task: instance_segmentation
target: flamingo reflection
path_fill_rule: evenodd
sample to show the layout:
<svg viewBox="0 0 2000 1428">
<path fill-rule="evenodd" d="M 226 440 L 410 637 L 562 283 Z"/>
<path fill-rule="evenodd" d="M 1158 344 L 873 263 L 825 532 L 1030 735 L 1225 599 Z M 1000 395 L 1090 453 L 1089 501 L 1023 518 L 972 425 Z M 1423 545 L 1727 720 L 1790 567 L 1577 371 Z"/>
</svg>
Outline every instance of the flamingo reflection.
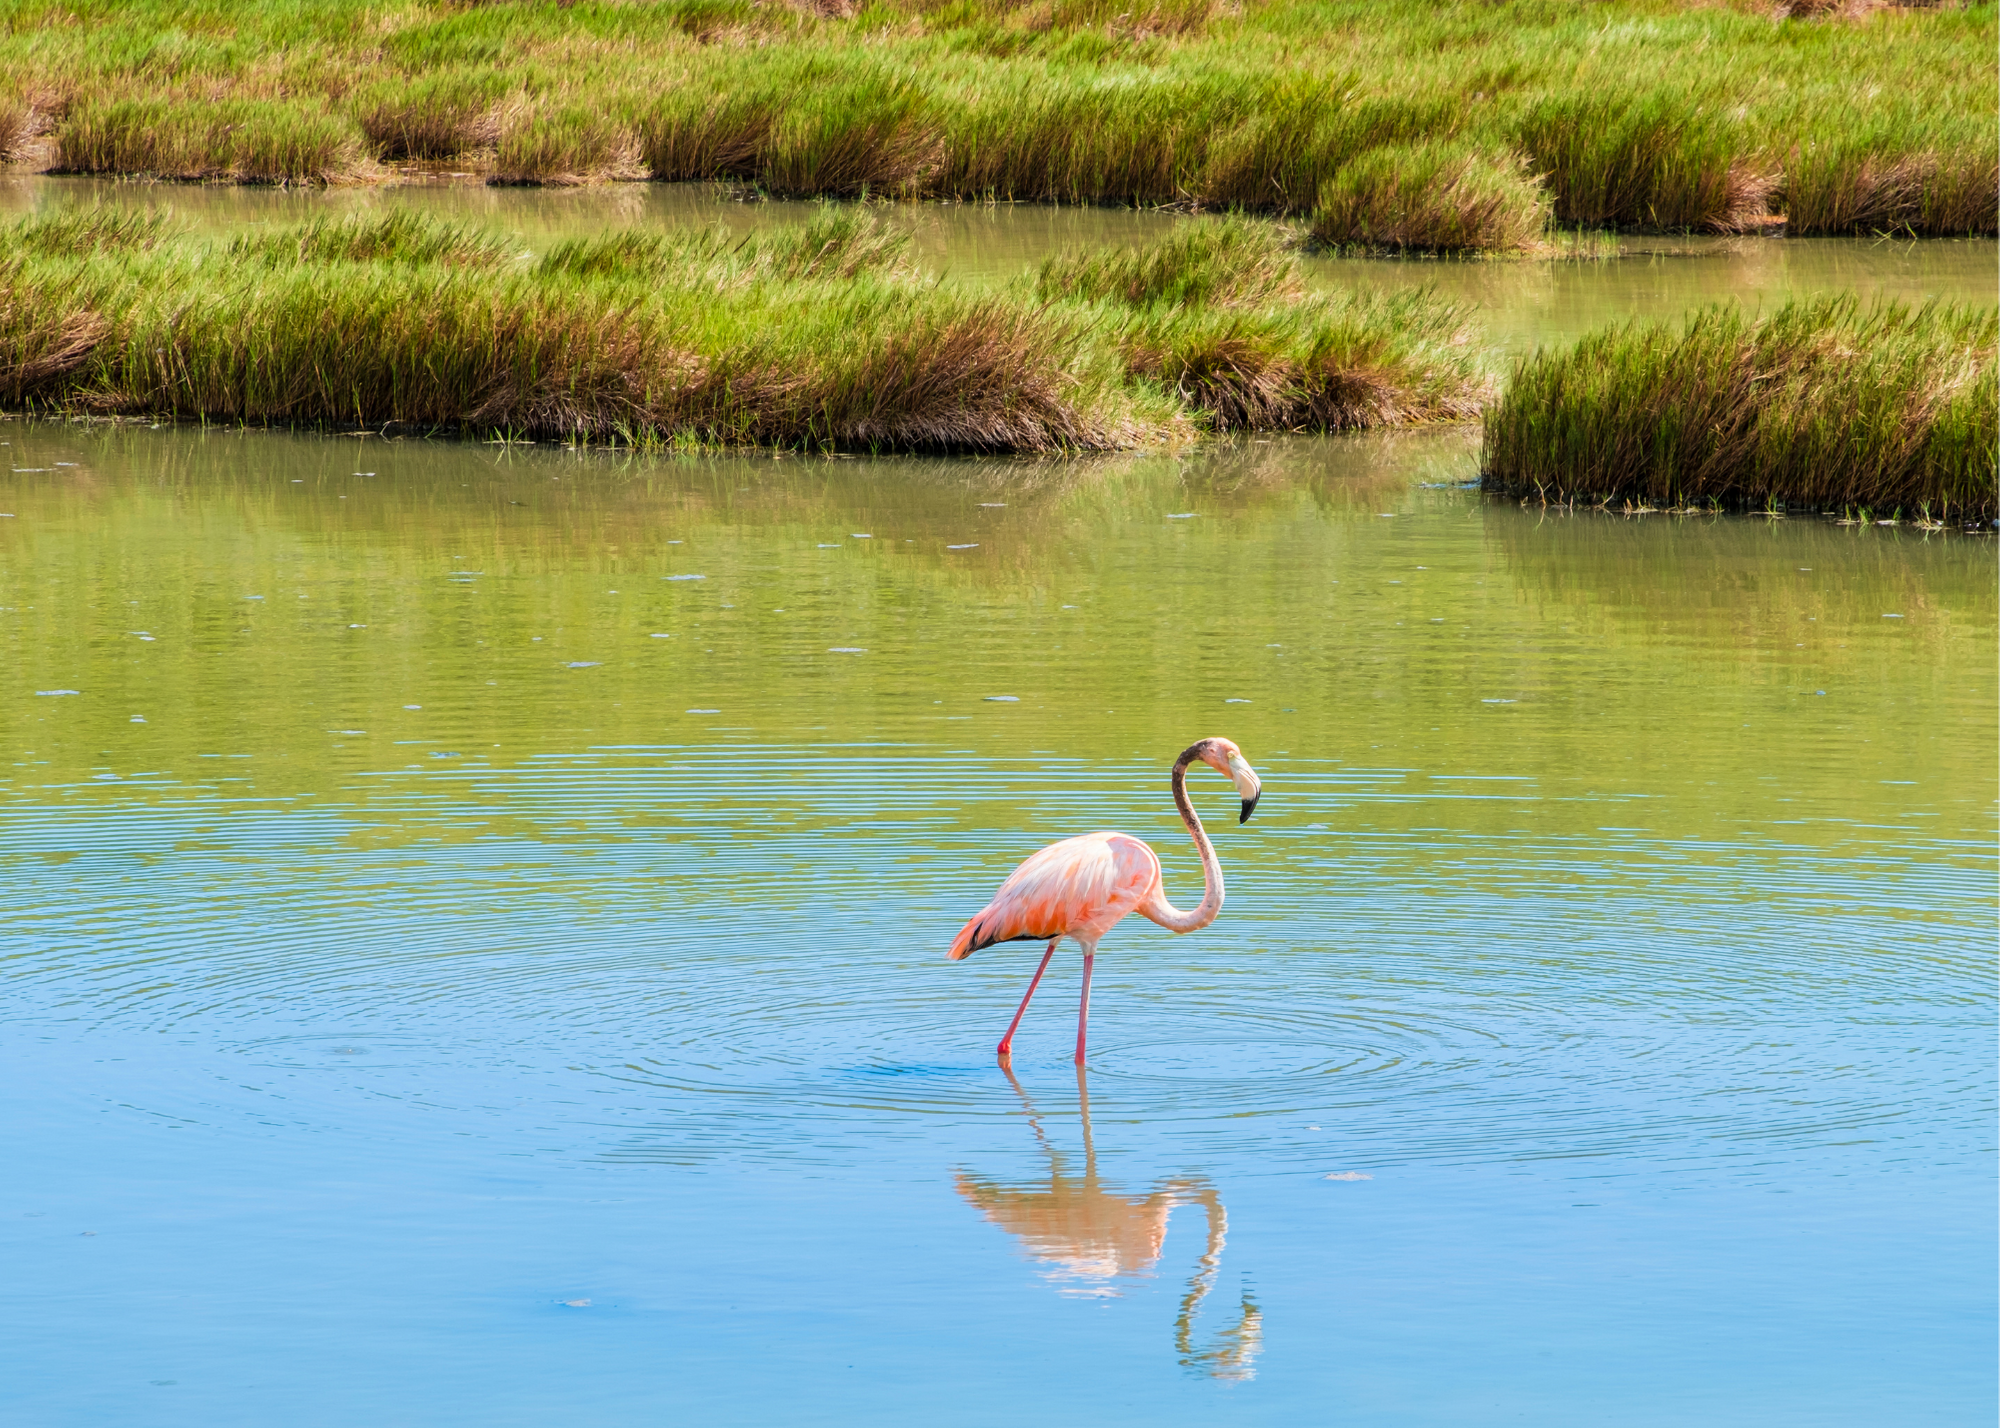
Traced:
<svg viewBox="0 0 2000 1428">
<path fill-rule="evenodd" d="M 1132 1194 L 1103 1183 L 1096 1165 L 1084 1068 L 1076 1068 L 1084 1158 L 1080 1175 L 1048 1138 L 1035 1107 L 1010 1070 L 1002 1068 L 1026 1110 L 1029 1124 L 1049 1163 L 1048 1177 L 1024 1184 L 1006 1184 L 962 1170 L 955 1175 L 958 1192 L 992 1223 L 1018 1237 L 1062 1294 L 1113 1298 L 1121 1292 L 1119 1281 L 1149 1275 L 1161 1257 L 1171 1211 L 1178 1206 L 1201 1205 L 1206 1217 L 1206 1244 L 1179 1306 L 1173 1337 L 1181 1365 L 1223 1380 L 1242 1381 L 1255 1377 L 1253 1363 L 1261 1347 L 1261 1312 L 1246 1290 L 1234 1323 L 1215 1332 L 1205 1346 L 1195 1346 L 1196 1314 L 1216 1282 L 1227 1231 L 1227 1213 L 1214 1186 L 1197 1174 L 1162 1179 L 1148 1193 Z"/>
</svg>

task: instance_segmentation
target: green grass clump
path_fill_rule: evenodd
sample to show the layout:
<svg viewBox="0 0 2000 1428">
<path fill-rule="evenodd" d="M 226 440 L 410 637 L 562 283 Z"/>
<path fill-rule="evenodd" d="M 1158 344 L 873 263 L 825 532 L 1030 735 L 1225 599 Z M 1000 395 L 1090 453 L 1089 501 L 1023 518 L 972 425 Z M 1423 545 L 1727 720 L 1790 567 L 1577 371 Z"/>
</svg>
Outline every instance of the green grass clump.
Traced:
<svg viewBox="0 0 2000 1428">
<path fill-rule="evenodd" d="M 13 162 L 23 151 L 32 131 L 32 111 L 27 103 L 19 98 L 0 93 L 0 163 Z"/>
<path fill-rule="evenodd" d="M 501 134 L 489 182 L 502 185 L 571 186 L 605 178 L 632 163 L 634 147 L 628 131 L 614 116 L 581 107 L 526 113 L 508 125 Z"/>
<path fill-rule="evenodd" d="M 1217 430 L 1297 430 L 1336 431 L 1463 420 L 1477 416 L 1490 392 L 1459 309 L 1419 289 L 1384 297 L 1365 295 L 1316 296 L 1258 310 L 1219 308 L 1153 308 L 1123 329 L 1120 345 L 1131 376 L 1152 380 L 1197 411 Z"/>
<path fill-rule="evenodd" d="M 1489 392 L 1462 310 L 1422 289 L 1392 295 L 1308 293 L 1298 255 L 1273 224 L 1233 218 L 1190 220 L 1162 239 L 1138 248 L 1064 254 L 1045 262 L 1035 277 L 1035 294 L 1042 302 L 1081 301 L 1095 304 L 1131 378 L 1156 385 L 1217 430 L 1342 430 L 1466 419 L 1477 414 Z"/>
<path fill-rule="evenodd" d="M 1792 303 L 1759 320 L 1730 305 L 1706 309 L 1680 327 L 1638 322 L 1597 333 L 1562 351 L 1538 353 L 1521 364 L 1503 400 L 1486 414 L 1482 464 L 1488 486 L 1506 493 L 1569 502 L 1627 501 L 1667 508 L 1710 502 L 1731 506 L 1801 505 L 1820 510 L 1851 507 L 1991 518 L 1995 514 L 2000 425 L 1995 384 L 2000 308 L 1933 301 L 1918 308 L 1887 300 L 1865 308 L 1850 296 Z"/>
<path fill-rule="evenodd" d="M 1236 218 L 1187 222 L 1165 237 L 1140 248 L 1095 248 L 1059 254 L 1041 263 L 1035 287 L 1042 298 L 1117 302 L 1138 308 L 1158 304 L 1243 306 L 1260 304 L 1296 294 L 1302 287 L 1298 261 L 1281 230 L 1267 222 Z"/>
<path fill-rule="evenodd" d="M 383 161 L 452 159 L 497 144 L 503 127 L 503 111 L 509 86 L 504 74 L 483 70 L 466 73 L 452 72 L 426 76 L 413 83 L 406 81 L 381 84 L 354 101 L 354 114 L 374 156 Z"/>
<path fill-rule="evenodd" d="M 1307 294 L 1297 260 L 1272 230 L 1241 220 L 1193 219 L 1162 243 L 1096 266 L 1079 260 L 995 295 L 964 291 L 913 269 L 907 233 L 869 210 L 828 207 L 808 222 L 733 239 L 721 231 L 610 233 L 557 245 L 536 262 L 513 261 L 499 241 L 446 222 L 397 214 L 325 220 L 215 246 L 133 223 L 123 234 L 45 222 L 0 261 L 0 399 L 47 409 L 264 423 L 374 425 L 390 422 L 568 439 L 893 449 L 1060 451 L 1124 448 L 1187 438 L 1205 429 L 1334 429 L 1462 418 L 1474 413 L 1486 390 L 1456 309 L 1422 292 L 1381 298 Z"/>
<path fill-rule="evenodd" d="M 239 236 L 231 240 L 227 251 L 232 259 L 258 261 L 271 265 L 337 262 L 393 263 L 406 265 L 433 264 L 455 267 L 494 268 L 510 260 L 508 246 L 492 235 L 401 208 L 379 216 L 354 215 L 316 219 L 294 228 Z"/>
<path fill-rule="evenodd" d="M 1756 156 L 1757 143 L 1723 96 L 1658 88 L 1648 93 L 1564 94 L 1539 101 L 1524 114 L 1517 132 L 1534 169 L 1548 174 L 1555 218 L 1563 224 L 1672 230 L 1739 231 L 1763 215 L 1777 177 Z"/>
<path fill-rule="evenodd" d="M 1187 427 L 1186 417 L 1154 392 L 1128 384 L 1109 345 L 1092 337 L 1087 316 L 915 282 L 893 266 L 899 247 L 870 217 L 836 216 L 729 248 L 709 234 L 680 243 L 605 242 L 599 251 L 642 255 L 644 262 L 601 264 L 573 248 L 541 265 L 495 268 L 496 247 L 444 224 L 352 219 L 238 242 L 223 261 L 192 239 L 143 250 L 13 256 L 0 271 L 0 397 L 62 410 L 301 424 L 411 423 L 552 438 L 878 448 L 1048 451 L 1124 447 L 1164 439 Z"/>
<path fill-rule="evenodd" d="M 853 278 L 866 274 L 909 277 L 909 232 L 861 210 L 828 205 L 806 223 L 756 232 L 737 240 L 721 229 L 650 232 L 627 230 L 559 242 L 539 262 L 543 273 L 647 281 L 668 279 L 730 287 L 761 279 Z"/>
<path fill-rule="evenodd" d="M 1322 188 L 1311 226 L 1312 239 L 1329 247 L 1415 252 L 1524 251 L 1541 243 L 1549 224 L 1550 198 L 1517 155 L 1495 155 L 1462 141 L 1424 141 L 1366 150 L 1345 166 Z"/>
<path fill-rule="evenodd" d="M 71 271 L 29 281 L 30 265 L 24 253 L 0 261 L 0 401 L 15 408 L 56 388 L 82 369 L 112 332 L 112 324 L 93 304 L 94 293 Z"/>
<path fill-rule="evenodd" d="M 168 214 L 158 210 L 95 205 L 85 208 L 71 208 L 29 217 L 0 229 L 0 252 L 32 253 L 43 256 L 78 255 L 96 252 L 151 249 L 181 231 Z"/>
<path fill-rule="evenodd" d="M 133 174 L 180 180 L 230 179 L 248 183 L 329 183 L 356 176 L 361 165 L 358 138 L 341 119 L 301 106 L 261 101 L 228 101 L 213 104 L 188 101 L 122 100 L 81 106 L 66 117 L 56 132 L 59 172 Z"/>
</svg>

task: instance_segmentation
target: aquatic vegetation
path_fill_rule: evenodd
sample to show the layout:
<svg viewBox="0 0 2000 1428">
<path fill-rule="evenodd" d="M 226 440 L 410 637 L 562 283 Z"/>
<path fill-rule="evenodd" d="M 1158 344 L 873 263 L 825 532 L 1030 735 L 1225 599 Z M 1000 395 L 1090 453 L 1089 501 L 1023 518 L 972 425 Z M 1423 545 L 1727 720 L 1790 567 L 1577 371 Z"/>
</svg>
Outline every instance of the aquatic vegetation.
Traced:
<svg viewBox="0 0 2000 1428">
<path fill-rule="evenodd" d="M 1270 225 L 1234 218 L 1177 224 L 1166 236 L 1142 247 L 1083 249 L 1056 255 L 1042 262 L 1036 277 L 1036 291 L 1041 298 L 1120 302 L 1129 306 L 1248 306 L 1297 295 L 1303 289 L 1299 262 L 1284 236 Z"/>
<path fill-rule="evenodd" d="M 405 212 L 324 220 L 210 247 L 150 219 L 94 228 L 88 211 L 67 224 L 32 220 L 0 276 L 0 398 L 43 409 L 308 425 L 407 425 L 595 441 L 1037 451 L 1116 449 L 1190 438 L 1204 428 L 1359 427 L 1473 416 L 1486 386 L 1457 309 L 1422 292 L 1383 298 L 1304 295 L 1292 254 L 1256 224 L 1195 219 L 1158 245 L 1066 271 L 1174 275 L 1151 296 L 1125 288 L 1099 301 L 1021 287 L 983 296 L 937 282 L 909 264 L 907 233 L 863 209 L 829 207 L 807 223 L 733 238 L 720 231 L 612 233 L 561 243 L 531 262 L 491 235 Z"/>
<path fill-rule="evenodd" d="M 1185 0 L 1129 8 L 1104 0 L 753 4 L 745 0 L 673 0 L 648 6 L 416 3 L 387 13 L 346 0 L 301 11 L 273 0 L 230 6 L 226 25 L 198 7 L 146 0 L 128 6 L 24 8 L 0 35 L 0 145 L 9 114 L 60 113 L 58 165 L 71 171 L 313 184 L 367 176 L 367 159 L 468 162 L 498 183 L 566 184 L 640 175 L 667 181 L 724 179 L 774 193 L 1101 202 L 1249 210 L 1301 217 L 1326 244 L 1442 252 L 1535 248 L 1545 223 L 1733 232 L 1787 217 L 1794 232 L 1993 233 L 2000 224 L 2000 171 L 1990 145 L 1994 5 L 1809 9 L 1783 20 L 1754 5 L 1689 5 L 1677 0 L 1506 1 L 1479 7 L 1413 6 L 1406 0 L 1269 0 L 1243 7 Z"/>
<path fill-rule="evenodd" d="M 263 101 L 119 100 L 104 104 L 86 103 L 75 108 L 56 129 L 57 172 L 134 174 L 173 179 L 229 179 L 249 183 L 327 183 L 357 176 L 362 162 L 359 136 L 350 124 L 316 106 Z"/>
<path fill-rule="evenodd" d="M 1043 262 L 1033 283 L 1036 296 L 1044 302 L 1068 300 L 1098 303 L 1130 376 L 1156 384 L 1219 430 L 1337 430 L 1470 419 L 1489 394 L 1464 311 L 1422 289 L 1383 296 L 1359 292 L 1308 293 L 1297 252 L 1272 225 L 1236 219 L 1189 219 L 1161 239 L 1142 247 L 1069 252 Z"/>
<path fill-rule="evenodd" d="M 399 208 L 379 216 L 356 215 L 314 219 L 291 229 L 244 234 L 230 240 L 227 251 L 232 259 L 252 259 L 271 265 L 336 262 L 423 264 L 486 268 L 496 267 L 511 258 L 507 246 L 493 234 Z"/>
<path fill-rule="evenodd" d="M 1593 504 L 1627 500 L 1662 510 L 1712 502 L 1734 507 L 1803 506 L 1816 511 L 1858 506 L 1984 519 L 2000 513 L 2000 419 L 1996 378 L 2000 308 L 1938 302 L 1915 307 L 1887 300 L 1865 308 L 1850 296 L 1794 302 L 1760 319 L 1731 304 L 1707 308 L 1681 324 L 1635 323 L 1599 332 L 1564 350 L 1537 353 L 1521 364 L 1501 401 L 1486 413 L 1482 465 L 1487 486 L 1507 494 Z"/>
<path fill-rule="evenodd" d="M 1551 199 L 1519 156 L 1504 152 L 1496 156 L 1466 142 L 1429 140 L 1409 145 L 1386 145 L 1364 151 L 1323 186 L 1310 228 L 1313 239 L 1327 246 L 1429 252 L 1524 250 L 1536 246 L 1548 228 Z"/>
<path fill-rule="evenodd" d="M 0 251 L 46 255 L 79 255 L 93 252 L 150 249 L 181 232 L 169 215 L 157 210 L 100 205 L 83 208 L 67 208 L 27 218 L 0 228 Z"/>
</svg>

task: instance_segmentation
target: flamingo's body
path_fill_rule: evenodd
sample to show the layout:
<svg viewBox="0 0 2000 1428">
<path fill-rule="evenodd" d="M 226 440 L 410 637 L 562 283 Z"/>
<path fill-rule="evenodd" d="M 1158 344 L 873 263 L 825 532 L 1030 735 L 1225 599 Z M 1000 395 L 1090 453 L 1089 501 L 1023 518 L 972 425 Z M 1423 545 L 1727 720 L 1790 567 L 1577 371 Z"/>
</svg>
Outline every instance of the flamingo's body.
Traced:
<svg viewBox="0 0 2000 1428">
<path fill-rule="evenodd" d="M 1060 940 L 1067 938 L 1079 944 L 1085 960 L 1075 1062 L 1083 1064 L 1092 966 L 1098 941 L 1118 922 L 1134 911 L 1172 932 L 1186 933 L 1208 926 L 1223 905 L 1224 887 L 1218 859 L 1185 791 L 1185 773 L 1191 762 L 1205 762 L 1232 779 L 1242 799 L 1240 822 L 1248 820 L 1262 792 L 1259 780 L 1232 741 L 1214 738 L 1201 740 L 1178 756 L 1172 774 L 1172 794 L 1203 861 L 1205 894 L 1197 908 L 1184 913 L 1166 900 L 1158 857 L 1143 841 L 1118 832 L 1099 832 L 1063 840 L 1032 855 L 1002 884 L 990 904 L 963 926 L 947 956 L 957 961 L 997 942 L 1046 939 L 1049 945 L 998 1051 L 1003 1062 L 1010 1056 L 1013 1036 Z"/>
</svg>

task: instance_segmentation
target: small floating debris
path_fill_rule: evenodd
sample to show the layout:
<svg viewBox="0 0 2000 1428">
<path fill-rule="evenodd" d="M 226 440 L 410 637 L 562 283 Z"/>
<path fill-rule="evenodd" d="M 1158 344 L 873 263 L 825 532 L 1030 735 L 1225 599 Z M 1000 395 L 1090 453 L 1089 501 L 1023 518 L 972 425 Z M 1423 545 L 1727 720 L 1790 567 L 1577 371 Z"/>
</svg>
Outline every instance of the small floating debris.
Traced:
<svg viewBox="0 0 2000 1428">
<path fill-rule="evenodd" d="M 697 581 L 706 579 L 705 574 L 676 574 L 662 578 L 667 581 Z"/>
<path fill-rule="evenodd" d="M 350 624 L 347 628 L 354 629 L 363 629 L 367 628 L 367 624 Z"/>
<path fill-rule="evenodd" d="M 1246 698 L 1227 698 L 1223 701 L 1227 704 L 1249 704 L 1254 701 Z"/>
<path fill-rule="evenodd" d="M 969 543 L 967 544 L 947 544 L 946 550 L 964 550 L 977 548 L 978 543 Z"/>
<path fill-rule="evenodd" d="M 598 661 L 573 661 L 566 664 L 566 668 L 577 669 L 598 667 L 603 663 Z"/>
<path fill-rule="evenodd" d="M 984 696 L 986 702 L 1019 702 L 1018 696 L 1003 695 L 999 696 Z"/>
<path fill-rule="evenodd" d="M 1905 617 L 1901 614 L 1897 613 L 1884 613 L 1881 618 L 1888 619 L 1900 619 Z"/>
<path fill-rule="evenodd" d="M 720 709 L 710 708 L 691 708 L 684 711 L 688 714 L 712 715 L 721 713 Z"/>
<path fill-rule="evenodd" d="M 673 637 L 670 633 L 662 632 L 656 632 L 649 635 L 649 638 L 656 639 L 669 639 Z"/>
<path fill-rule="evenodd" d="M 1347 1182 L 1368 1181 L 1373 1179 L 1371 1174 L 1350 1171 L 1329 1174 L 1323 1177 L 1325 1180 L 1332 1181 Z"/>
<path fill-rule="evenodd" d="M 838 543 L 819 543 L 815 548 L 824 549 L 829 549 L 838 548 Z"/>
<path fill-rule="evenodd" d="M 872 533 L 851 533 L 850 538 L 859 540 L 872 539 Z"/>
<path fill-rule="evenodd" d="M 1179 520 L 1192 519 L 1197 517 L 1198 513 L 1194 512 L 1187 512 L 1183 513 L 1168 513 L 1165 518 L 1171 520 Z"/>
<path fill-rule="evenodd" d="M 130 722 L 139 724 L 143 724 L 148 722 L 144 716 L 136 715 L 130 717 Z"/>
<path fill-rule="evenodd" d="M 34 693 L 40 697 L 54 697 L 79 695 L 80 691 L 72 689 L 53 689 L 49 690 L 38 690 Z"/>
<path fill-rule="evenodd" d="M 581 1298 L 561 1301 L 564 1307 L 578 1308 L 591 1307 L 593 1301 L 588 1298 Z"/>
<path fill-rule="evenodd" d="M 1480 702 L 1490 704 L 1512 704 L 1518 701 L 1514 699 L 1492 698 L 1484 698 Z"/>
<path fill-rule="evenodd" d="M 860 654 L 868 652 L 866 648 L 858 647 L 830 647 L 828 653 L 851 654 Z"/>
<path fill-rule="evenodd" d="M 984 502 L 978 504 L 983 508 L 1005 508 L 1007 503 L 997 502 Z"/>
<path fill-rule="evenodd" d="M 423 706 L 416 704 L 409 704 L 402 706 L 405 710 L 417 711 L 421 710 Z"/>
</svg>

